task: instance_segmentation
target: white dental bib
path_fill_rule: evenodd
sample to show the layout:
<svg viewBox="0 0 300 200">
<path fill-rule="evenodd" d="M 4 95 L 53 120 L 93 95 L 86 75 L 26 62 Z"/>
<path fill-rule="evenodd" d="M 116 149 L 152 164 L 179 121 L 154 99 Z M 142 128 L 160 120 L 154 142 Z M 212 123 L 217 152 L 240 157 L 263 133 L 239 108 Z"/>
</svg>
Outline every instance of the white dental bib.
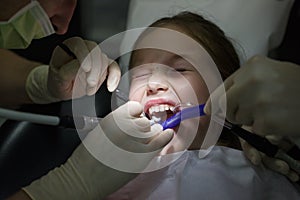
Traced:
<svg viewBox="0 0 300 200">
<path fill-rule="evenodd" d="M 155 200 L 160 199 L 168 200 L 183 199 L 232 200 L 238 199 L 249 200 L 264 200 L 268 199 L 277 200 L 292 200 L 300 199 L 300 188 L 294 185 L 283 176 L 267 169 L 262 166 L 254 166 L 246 159 L 241 151 L 225 147 L 215 146 L 205 158 L 199 159 L 199 151 L 187 151 L 177 160 L 168 167 L 153 172 L 141 174 L 118 191 L 109 196 L 107 199 L 151 199 Z M 164 158 L 160 158 L 156 161 L 160 161 Z"/>
</svg>

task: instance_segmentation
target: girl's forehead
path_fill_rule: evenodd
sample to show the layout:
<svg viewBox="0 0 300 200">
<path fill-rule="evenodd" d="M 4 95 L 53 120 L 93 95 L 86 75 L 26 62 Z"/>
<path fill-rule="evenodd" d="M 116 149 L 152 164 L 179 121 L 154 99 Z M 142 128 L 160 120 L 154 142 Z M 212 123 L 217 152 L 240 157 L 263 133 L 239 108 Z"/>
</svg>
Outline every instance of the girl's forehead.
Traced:
<svg viewBox="0 0 300 200">
<path fill-rule="evenodd" d="M 170 62 L 181 60 L 181 62 L 186 62 L 190 64 L 195 68 L 200 70 L 201 66 L 209 66 L 214 63 L 210 55 L 200 43 L 196 40 L 191 37 L 184 31 L 182 27 L 172 24 L 168 25 L 162 26 L 163 30 L 159 28 L 150 29 L 150 30 L 143 33 L 137 42 L 135 48 L 134 52 L 131 58 L 130 68 L 142 64 L 149 62 L 156 62 L 168 65 Z"/>
<path fill-rule="evenodd" d="M 132 56 L 131 63 L 131 67 L 136 67 L 136 66 L 150 63 L 156 63 L 166 65 L 173 65 L 174 63 L 178 63 L 189 62 L 185 60 L 185 58 L 180 55 L 175 54 L 164 50 L 154 49 L 141 49 L 134 52 L 134 54 Z"/>
<path fill-rule="evenodd" d="M 169 47 L 173 45 L 182 45 L 182 43 L 190 43 L 187 41 L 193 38 L 185 28 L 178 25 L 172 24 L 165 24 L 160 26 L 154 27 L 149 27 L 145 29 L 145 30 L 139 37 L 135 44 L 135 49 L 144 48 L 152 46 L 157 46 L 162 48 L 160 49 L 164 49 Z"/>
</svg>

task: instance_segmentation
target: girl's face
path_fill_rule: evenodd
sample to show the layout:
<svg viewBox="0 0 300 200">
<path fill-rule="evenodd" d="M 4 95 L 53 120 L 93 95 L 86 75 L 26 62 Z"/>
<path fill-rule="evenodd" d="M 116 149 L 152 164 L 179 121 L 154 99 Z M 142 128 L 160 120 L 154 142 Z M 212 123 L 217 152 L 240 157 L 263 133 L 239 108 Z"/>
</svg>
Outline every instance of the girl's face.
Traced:
<svg viewBox="0 0 300 200">
<path fill-rule="evenodd" d="M 142 49 L 134 52 L 130 68 L 132 69 L 130 73 L 131 80 L 131 84 L 129 96 L 130 100 L 140 102 L 144 107 L 144 111 L 149 118 L 159 118 L 163 120 L 173 115 L 177 110 L 175 105 L 190 103 L 196 105 L 205 103 L 209 96 L 208 90 L 204 81 L 201 76 L 192 64 L 187 61 L 182 57 L 166 51 L 155 49 Z M 208 117 L 203 117 L 186 120 L 181 122 L 180 125 L 174 128 L 176 133 L 170 143 L 162 150 L 161 154 L 170 153 L 183 150 L 187 148 L 194 149 L 199 149 L 204 138 L 209 121 Z"/>
</svg>

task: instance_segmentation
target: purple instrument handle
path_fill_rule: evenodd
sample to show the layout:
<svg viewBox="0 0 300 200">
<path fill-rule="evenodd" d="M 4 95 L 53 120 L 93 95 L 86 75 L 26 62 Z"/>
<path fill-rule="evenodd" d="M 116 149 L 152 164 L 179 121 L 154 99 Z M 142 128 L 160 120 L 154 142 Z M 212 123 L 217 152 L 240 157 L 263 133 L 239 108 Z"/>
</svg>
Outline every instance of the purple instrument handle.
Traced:
<svg viewBox="0 0 300 200">
<path fill-rule="evenodd" d="M 166 121 L 162 122 L 163 130 L 167 129 L 168 128 L 173 128 L 177 126 L 180 122 L 186 119 L 188 119 L 198 117 L 205 115 L 204 111 L 203 111 L 205 104 L 201 104 L 199 105 L 187 108 L 184 109 L 167 119 Z"/>
</svg>

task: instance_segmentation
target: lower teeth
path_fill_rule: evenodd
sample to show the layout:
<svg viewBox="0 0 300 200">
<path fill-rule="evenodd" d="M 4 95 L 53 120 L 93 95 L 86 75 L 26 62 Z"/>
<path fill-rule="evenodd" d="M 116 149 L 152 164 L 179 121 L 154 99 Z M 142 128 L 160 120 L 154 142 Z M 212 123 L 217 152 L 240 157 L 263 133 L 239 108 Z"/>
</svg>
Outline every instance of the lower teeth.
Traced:
<svg viewBox="0 0 300 200">
<path fill-rule="evenodd" d="M 152 116 L 151 120 L 152 120 L 157 123 L 161 121 L 161 118 L 160 117 Z"/>
</svg>

